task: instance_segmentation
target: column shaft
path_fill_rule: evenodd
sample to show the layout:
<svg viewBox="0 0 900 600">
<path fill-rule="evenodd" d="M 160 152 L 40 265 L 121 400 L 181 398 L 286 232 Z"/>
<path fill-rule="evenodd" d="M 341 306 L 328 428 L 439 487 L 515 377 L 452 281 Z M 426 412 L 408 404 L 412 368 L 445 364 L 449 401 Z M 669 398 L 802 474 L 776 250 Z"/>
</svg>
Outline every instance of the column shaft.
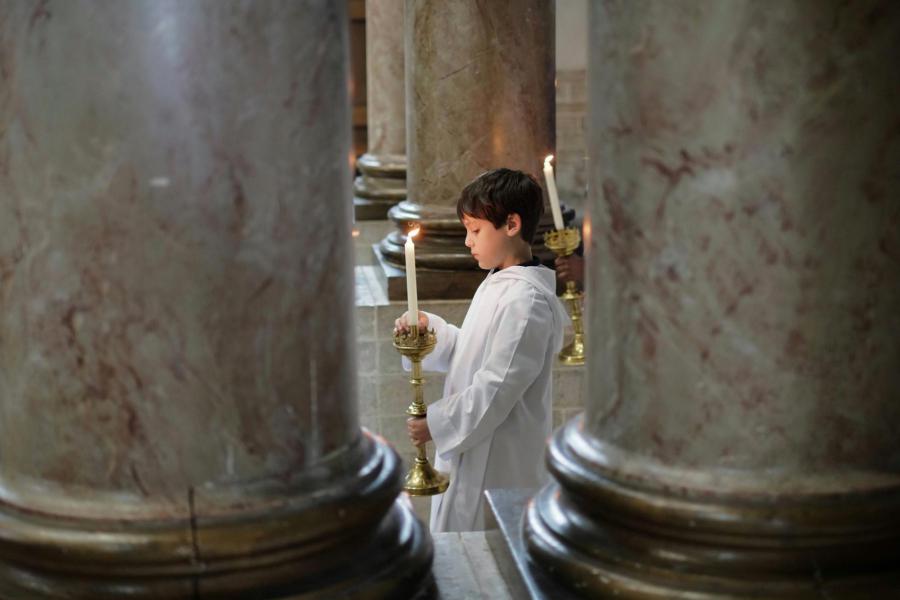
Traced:
<svg viewBox="0 0 900 600">
<path fill-rule="evenodd" d="M 361 175 L 356 178 L 354 185 L 354 205 L 357 219 L 385 219 L 389 209 L 406 197 L 406 155 L 404 45 L 404 0 L 367 0 L 366 5 L 366 43 L 368 150 L 357 163 Z"/>
<path fill-rule="evenodd" d="M 517 0 L 510 2 L 434 2 L 406 0 L 406 48 L 408 199 L 390 210 L 389 216 L 398 226 L 379 246 L 384 257 L 395 265 L 403 265 L 403 243 L 411 222 L 421 224 L 423 230 L 418 239 L 417 264 L 427 269 L 440 269 L 443 281 L 452 271 L 472 273 L 476 285 L 482 276 L 464 244 L 465 232 L 454 211 L 461 189 L 478 174 L 497 167 L 519 169 L 541 178 L 543 158 L 554 151 L 555 112 L 554 77 L 554 4 L 549 0 Z M 538 233 L 536 250 L 549 259 Z M 426 281 L 422 291 L 427 296 L 431 287 Z M 458 290 L 471 296 L 471 291 L 464 285 Z M 546 231 L 549 211 L 540 232 Z"/>
<path fill-rule="evenodd" d="M 609 2 L 592 4 L 589 149 L 592 160 L 588 224 L 588 403 L 585 415 L 557 433 L 548 460 L 556 482 L 541 493 L 530 510 L 526 532 L 533 557 L 573 589 L 628 598 L 874 598 L 900 590 L 900 368 L 900 186 L 896 166 L 900 161 L 899 11 L 893 2 L 873 0 L 854 4 L 790 2 L 764 6 L 753 2 Z"/>
<path fill-rule="evenodd" d="M 397 455 L 361 432 L 357 421 L 348 165 L 349 125 L 346 79 L 346 18 L 342 4 L 324 0 L 261 3 L 211 0 L 184 2 L 76 0 L 51 4 L 7 3 L 0 10 L 3 84 L 0 88 L 0 481 L 0 595 L 4 598 L 132 598 L 269 597 L 370 588 L 373 598 L 416 588 L 429 568 L 430 544 L 410 512 L 394 504 L 401 484 Z"/>
</svg>

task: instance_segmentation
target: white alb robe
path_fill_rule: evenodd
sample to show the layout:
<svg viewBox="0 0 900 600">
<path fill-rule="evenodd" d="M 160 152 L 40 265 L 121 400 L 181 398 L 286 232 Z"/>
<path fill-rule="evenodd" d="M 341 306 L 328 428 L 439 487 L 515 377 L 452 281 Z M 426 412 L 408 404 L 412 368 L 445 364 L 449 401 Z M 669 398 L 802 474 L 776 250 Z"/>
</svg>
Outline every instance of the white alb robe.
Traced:
<svg viewBox="0 0 900 600">
<path fill-rule="evenodd" d="M 430 528 L 433 532 L 483 530 L 484 526 L 483 491 L 492 488 L 524 488 L 541 486 L 546 480 L 543 452 L 552 427 L 552 367 L 562 344 L 563 330 L 569 319 L 555 293 L 555 272 L 543 266 L 513 266 L 489 274 L 476 292 L 461 328 L 453 326 L 437 315 L 428 314 L 429 324 L 438 336 L 435 350 L 423 360 L 423 370 L 447 372 L 442 398 L 428 405 L 427 421 L 436 449 L 435 468 L 450 474 L 451 483 L 446 493 L 433 497 Z"/>
</svg>

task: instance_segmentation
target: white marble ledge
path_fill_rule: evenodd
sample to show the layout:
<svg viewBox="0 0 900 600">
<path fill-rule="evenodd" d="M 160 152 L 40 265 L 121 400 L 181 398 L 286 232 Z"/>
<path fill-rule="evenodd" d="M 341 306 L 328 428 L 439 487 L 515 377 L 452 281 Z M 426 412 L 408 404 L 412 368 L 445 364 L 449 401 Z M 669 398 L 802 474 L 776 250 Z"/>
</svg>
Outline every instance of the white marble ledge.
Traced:
<svg viewBox="0 0 900 600">
<path fill-rule="evenodd" d="M 475 599 L 512 600 L 511 592 L 502 576 L 496 559 L 488 543 L 487 536 L 499 534 L 496 530 L 490 531 L 432 534 L 435 548 L 435 556 L 433 570 L 440 600 L 470 600 Z"/>
<path fill-rule="evenodd" d="M 377 273 L 377 267 L 362 265 L 358 265 L 354 267 L 355 283 L 355 300 L 356 306 L 365 306 L 370 307 L 387 305 L 389 303 L 386 292 L 386 287 L 380 280 Z"/>
</svg>

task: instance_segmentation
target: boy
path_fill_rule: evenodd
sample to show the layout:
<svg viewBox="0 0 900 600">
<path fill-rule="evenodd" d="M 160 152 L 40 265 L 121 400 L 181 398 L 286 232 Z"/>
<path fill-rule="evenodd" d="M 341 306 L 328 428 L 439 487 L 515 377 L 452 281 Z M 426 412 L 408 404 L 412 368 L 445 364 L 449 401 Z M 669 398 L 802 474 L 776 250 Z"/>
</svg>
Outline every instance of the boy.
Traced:
<svg viewBox="0 0 900 600">
<path fill-rule="evenodd" d="M 531 243 L 543 210 L 542 190 L 533 177 L 519 171 L 498 169 L 482 174 L 464 188 L 457 204 L 457 213 L 467 232 L 465 243 L 481 268 L 491 270 L 476 292 L 461 328 L 449 324 L 436 315 L 419 312 L 419 328 L 433 327 L 437 337 L 437 348 L 422 361 L 424 370 L 447 371 L 442 398 L 429 405 L 427 418 L 408 419 L 408 435 L 417 446 L 433 439 L 436 450 L 435 468 L 450 474 L 451 483 L 446 493 L 433 497 L 430 528 L 432 532 L 484 530 L 483 491 L 490 488 L 538 488 L 544 481 L 543 449 L 552 427 L 551 368 L 562 344 L 563 327 L 568 318 L 555 294 L 555 274 L 532 257 Z M 407 313 L 394 322 L 398 331 L 408 331 Z"/>
</svg>

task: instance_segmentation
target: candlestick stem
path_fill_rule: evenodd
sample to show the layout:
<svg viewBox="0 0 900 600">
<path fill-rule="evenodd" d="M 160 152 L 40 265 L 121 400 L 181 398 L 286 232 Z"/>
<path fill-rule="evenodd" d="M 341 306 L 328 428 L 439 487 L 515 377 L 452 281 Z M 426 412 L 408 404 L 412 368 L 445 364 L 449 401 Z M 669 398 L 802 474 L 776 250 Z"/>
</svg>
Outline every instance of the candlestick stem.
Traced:
<svg viewBox="0 0 900 600">
<path fill-rule="evenodd" d="M 436 337 L 432 329 L 419 333 L 418 328 L 418 315 L 408 334 L 394 333 L 394 347 L 411 361 L 411 372 L 410 383 L 413 389 L 413 399 L 405 413 L 414 418 L 426 418 L 427 408 L 424 401 L 424 381 L 421 363 L 422 359 L 433 350 L 436 344 Z M 443 493 L 449 485 L 449 477 L 435 470 L 430 464 L 427 457 L 426 444 L 418 445 L 415 459 L 405 479 L 404 490 L 412 496 L 428 496 Z"/>
</svg>

